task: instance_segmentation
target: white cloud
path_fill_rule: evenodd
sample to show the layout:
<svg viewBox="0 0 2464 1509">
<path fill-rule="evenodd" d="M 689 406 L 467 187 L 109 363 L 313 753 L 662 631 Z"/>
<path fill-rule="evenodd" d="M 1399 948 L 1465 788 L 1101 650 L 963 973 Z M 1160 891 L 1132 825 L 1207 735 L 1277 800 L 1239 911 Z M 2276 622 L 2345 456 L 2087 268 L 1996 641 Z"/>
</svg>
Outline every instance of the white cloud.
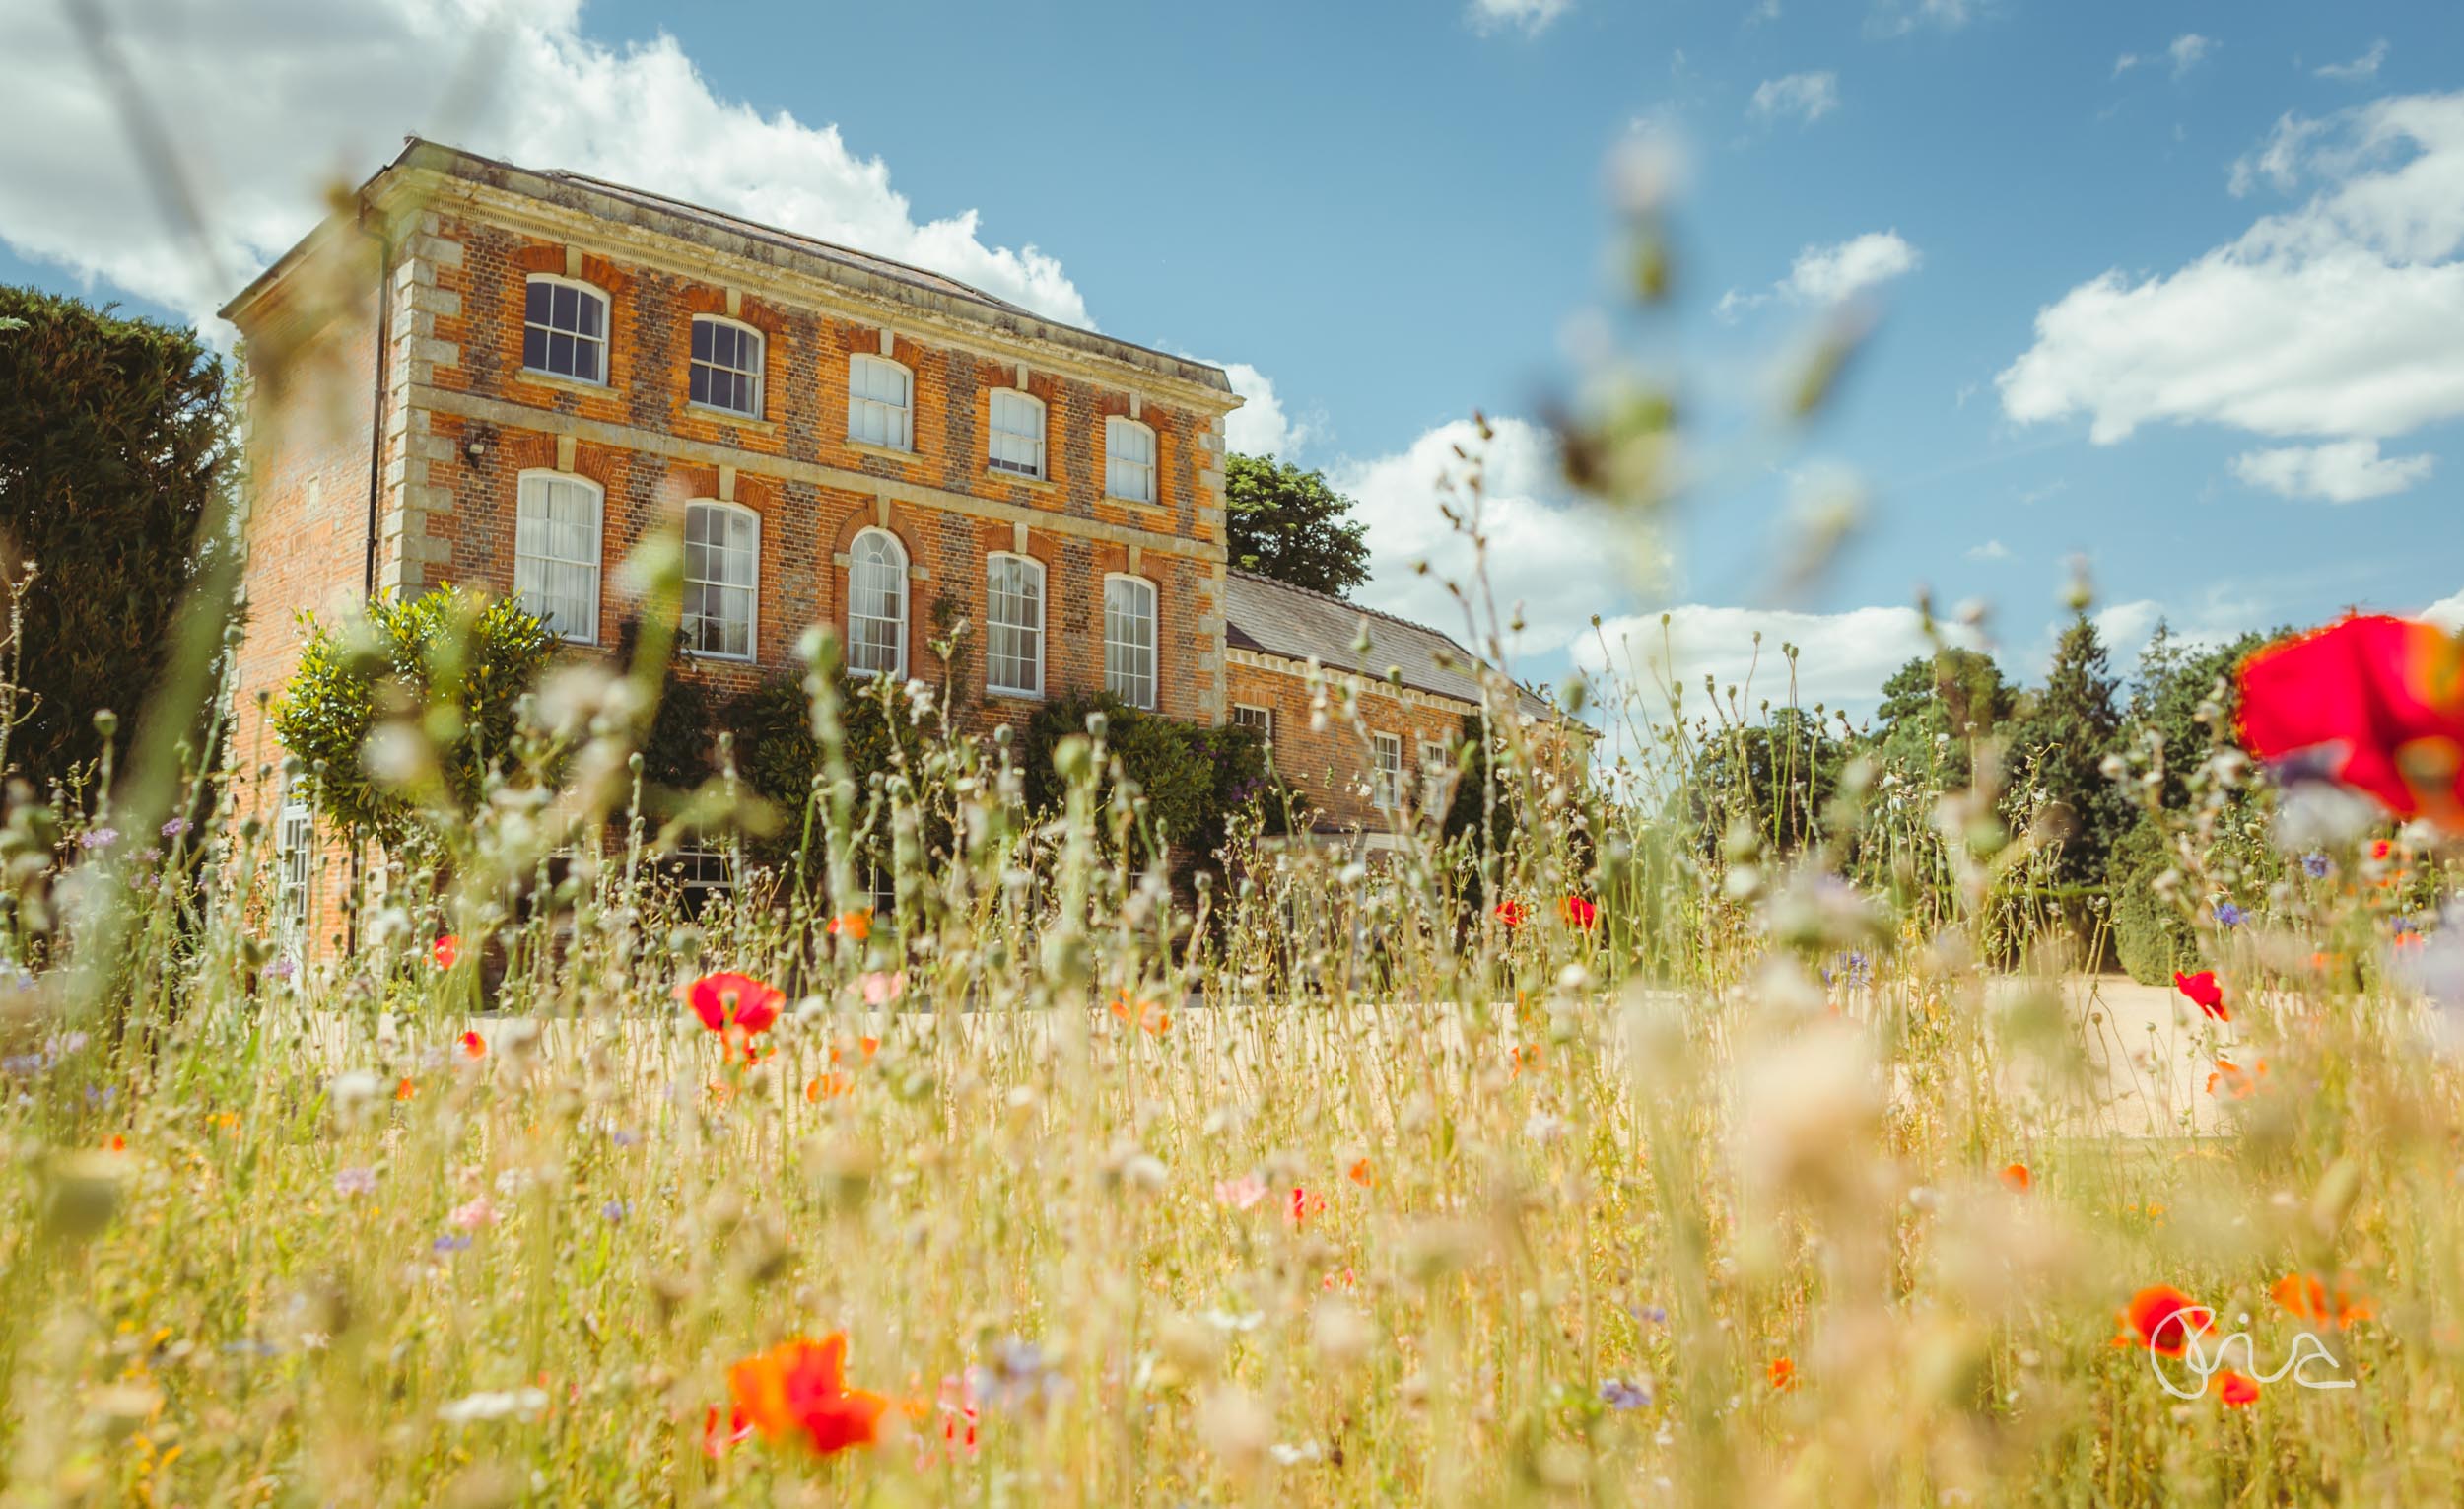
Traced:
<svg viewBox="0 0 2464 1509">
<path fill-rule="evenodd" d="M 1270 379 L 1251 364 L 1238 362 L 1221 363 L 1234 391 L 1246 401 L 1230 415 L 1226 429 L 1226 446 L 1234 453 L 1274 456 L 1290 461 L 1307 443 L 1314 427 L 1288 418 Z"/>
<path fill-rule="evenodd" d="M 1919 268 L 1922 255 L 1894 230 L 1879 233 L 1868 233 L 1831 246 L 1810 246 L 1802 250 L 1779 289 L 1794 298 L 1813 303 L 1833 304 Z"/>
<path fill-rule="evenodd" d="M 1345 460 L 1328 469 L 1331 484 L 1356 500 L 1371 551 L 1372 583 L 1357 594 L 1364 603 L 1463 637 L 1464 610 L 1445 583 L 1469 582 L 1474 554 L 1469 540 L 1440 514 L 1442 504 L 1462 513 L 1470 502 L 1456 487 L 1472 469 L 1465 454 L 1481 460 L 1487 583 L 1503 624 L 1520 604 L 1527 628 L 1509 650 L 1526 656 L 1545 655 L 1588 634 L 1590 615 L 1612 613 L 1631 600 L 1636 584 L 1664 563 L 1657 557 L 1640 560 L 1617 547 L 1618 533 L 1602 512 L 1570 497 L 1562 479 L 1557 447 L 1550 432 L 1526 420 L 1492 419 L 1493 439 L 1483 445 L 1472 421 L 1452 422 L 1423 433 L 1403 451 L 1367 460 Z M 1413 569 L 1424 559 L 1432 565 L 1426 576 Z"/>
<path fill-rule="evenodd" d="M 1853 717 L 1869 715 L 1880 702 L 1882 685 L 1907 660 L 1931 652 L 1920 613 L 1913 607 L 1869 606 L 1833 613 L 1688 604 L 1669 609 L 1665 630 L 1659 613 L 1625 616 L 1602 625 L 1608 652 L 1606 661 L 1589 634 L 1575 648 L 1575 663 L 1587 672 L 1620 678 L 1643 693 L 1645 713 L 1663 714 L 1658 687 L 1682 688 L 1681 711 L 1689 718 L 1706 714 L 1704 677 L 1712 678 L 1722 707 L 1735 686 L 1739 705 L 1749 716 L 1757 716 L 1760 703 L 1844 710 Z M 1965 631 L 1943 625 L 1951 641 L 1973 649 L 1978 642 Z M 1793 691 L 1785 645 L 1798 648 Z"/>
<path fill-rule="evenodd" d="M 1796 73 L 1760 82 L 1753 94 L 1749 112 L 1758 119 L 1796 118 L 1801 124 L 1810 124 L 1836 108 L 1839 103 L 1836 75 L 1828 71 Z"/>
<path fill-rule="evenodd" d="M 1967 559 L 1983 562 L 1997 562 L 2011 559 L 2014 553 L 1996 537 L 1965 551 Z"/>
<path fill-rule="evenodd" d="M 2346 83 L 2366 83 L 2374 78 L 2389 52 L 2389 44 L 2385 38 L 2379 38 L 2361 55 L 2345 63 L 2324 65 L 2314 70 L 2318 77 Z"/>
<path fill-rule="evenodd" d="M 2340 505 L 2398 493 L 2429 477 L 2436 461 L 2430 453 L 2393 457 L 2381 456 L 2378 440 L 2355 439 L 2308 446 L 2275 447 L 2242 453 L 2231 460 L 2231 470 L 2242 481 L 2292 499 L 2315 498 Z"/>
<path fill-rule="evenodd" d="M 2178 80 L 2212 52 L 2219 45 L 2213 39 L 2197 34 L 2185 34 L 2172 40 L 2161 55 L 2126 53 L 2117 58 L 2112 74 L 2115 79 L 2140 66 L 2169 60 L 2171 67 L 2171 77 Z"/>
<path fill-rule="evenodd" d="M 114 6 L 129 69 L 171 129 L 213 224 L 214 273 L 166 228 L 128 148 L 128 138 L 57 6 L 21 7 L 0 56 L 0 233 L 17 251 L 196 315 L 208 312 L 324 214 L 322 190 L 338 178 L 355 183 L 398 149 L 400 131 L 413 128 L 528 166 L 568 169 L 637 184 L 932 268 L 1054 318 L 1087 324 L 1086 305 L 1057 260 L 1033 248 L 989 244 L 974 210 L 921 220 L 881 160 L 853 152 L 837 130 L 718 97 L 671 36 L 617 50 L 581 34 L 578 0 L 270 0 L 228 14 L 161 0 Z M 468 107 L 448 114 L 445 99 L 455 80 L 470 84 Z"/>
<path fill-rule="evenodd" d="M 2036 315 L 2033 344 L 1996 378 L 2007 414 L 2022 423 L 2087 416 L 2092 442 L 2112 445 L 2151 422 L 2213 423 L 2263 436 L 2386 439 L 2464 414 L 2464 94 L 2389 98 L 2316 123 L 2287 117 L 2257 160 L 2237 166 L 2234 185 L 2245 189 L 2260 177 L 2288 186 L 2313 174 L 2321 185 L 2299 208 L 2260 219 L 2238 239 L 2170 273 L 2142 278 L 2112 270 L 2077 287 Z"/>
<path fill-rule="evenodd" d="M 2451 632 L 2464 632 L 2464 588 L 2455 593 L 2426 607 L 2419 616 Z"/>
<path fill-rule="evenodd" d="M 1869 14 L 1866 29 L 1870 34 L 1887 36 L 1903 35 L 1928 27 L 1948 32 L 1960 29 L 1989 6 L 1991 0 L 1877 0 Z"/>
<path fill-rule="evenodd" d="M 1571 0 L 1471 0 L 1470 19 L 1474 29 L 1484 34 L 1503 30 L 1519 30 L 1527 35 L 1536 35 L 1551 24 L 1570 7 Z"/>
</svg>

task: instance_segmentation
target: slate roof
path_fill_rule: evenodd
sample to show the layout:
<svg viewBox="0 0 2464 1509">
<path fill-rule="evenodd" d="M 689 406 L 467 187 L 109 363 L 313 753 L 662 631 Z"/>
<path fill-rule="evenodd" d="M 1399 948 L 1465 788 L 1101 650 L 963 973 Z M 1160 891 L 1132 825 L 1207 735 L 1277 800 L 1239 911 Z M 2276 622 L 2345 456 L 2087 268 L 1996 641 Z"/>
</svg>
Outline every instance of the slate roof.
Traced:
<svg viewBox="0 0 2464 1509">
<path fill-rule="evenodd" d="M 1373 676 L 1383 676 L 1387 666 L 1399 666 L 1403 684 L 1416 690 L 1476 705 L 1482 700 L 1474 657 L 1450 637 L 1428 627 L 1255 574 L 1234 570 L 1227 572 L 1225 614 L 1227 646 L 1296 660 L 1314 658 L 1333 671 L 1358 671 L 1365 664 Z M 1540 718 L 1552 717 L 1554 708 L 1518 683 L 1518 711 Z M 1354 647 L 1365 618 L 1371 647 L 1365 661 Z"/>
</svg>

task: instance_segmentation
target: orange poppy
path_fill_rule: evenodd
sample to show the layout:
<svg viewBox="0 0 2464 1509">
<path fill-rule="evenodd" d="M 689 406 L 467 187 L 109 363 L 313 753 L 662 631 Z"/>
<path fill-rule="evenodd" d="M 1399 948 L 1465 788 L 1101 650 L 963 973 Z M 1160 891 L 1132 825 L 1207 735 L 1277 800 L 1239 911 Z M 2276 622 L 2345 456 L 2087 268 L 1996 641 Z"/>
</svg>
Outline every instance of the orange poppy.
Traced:
<svg viewBox="0 0 2464 1509">
<path fill-rule="evenodd" d="M 2024 1163 L 2016 1161 L 2007 1165 L 2000 1173 L 2000 1181 L 2007 1188 L 2018 1193 L 2027 1193 L 2032 1187 L 2032 1174 Z"/>
<path fill-rule="evenodd" d="M 1365 1156 L 1352 1163 L 1347 1172 L 1347 1177 L 1353 1182 L 1365 1188 L 1373 1188 L 1376 1182 L 1371 1160 Z"/>
<path fill-rule="evenodd" d="M 2230 1021 L 2230 1014 L 2224 1001 L 2224 993 L 2213 971 L 2201 971 L 2194 974 L 2175 973 L 2174 978 L 2177 989 L 2201 1008 L 2204 1014 L 2221 1021 Z"/>
<path fill-rule="evenodd" d="M 1518 1078 L 1528 1068 L 1536 1072 L 1541 1067 L 1542 1051 L 1540 1045 L 1531 1045 L 1510 1047 L 1510 1058 L 1512 1064 L 1510 1078 Z"/>
<path fill-rule="evenodd" d="M 2220 1375 L 2218 1381 L 2222 1402 L 2227 1406 L 2246 1407 L 2259 1398 L 2260 1386 L 2257 1380 L 2237 1370 L 2226 1369 Z"/>
<path fill-rule="evenodd" d="M 2259 1091 L 2268 1073 L 2268 1064 L 2264 1059 L 2255 1061 L 2253 1068 L 2246 1071 L 2231 1061 L 2219 1059 L 2206 1083 L 2207 1093 L 2216 1095 L 2221 1085 L 2226 1095 L 2235 1100 L 2249 1099 Z"/>
<path fill-rule="evenodd" d="M 853 1094 L 854 1083 L 853 1076 L 833 1070 L 810 1080 L 804 1090 L 807 1101 L 817 1102 L 823 1099 Z"/>
<path fill-rule="evenodd" d="M 125 1136 L 120 1134 L 113 1134 L 103 1142 L 103 1150 L 114 1153 L 125 1152 L 127 1145 Z"/>
<path fill-rule="evenodd" d="M 398 1082 L 394 1097 L 396 1101 L 408 1101 L 414 1098 L 417 1092 L 415 1081 L 410 1077 L 405 1076 Z"/>
<path fill-rule="evenodd" d="M 2349 1275 L 2340 1277 L 2332 1292 L 2322 1279 L 2313 1274 L 2290 1273 L 2272 1285 L 2271 1295 L 2283 1309 L 2305 1321 L 2345 1329 L 2361 1320 L 2375 1320 L 2374 1304 L 2367 1295 L 2355 1288 Z"/>
<path fill-rule="evenodd" d="M 873 913 L 868 909 L 858 909 L 847 912 L 833 918 L 828 926 L 829 934 L 836 936 L 845 936 L 857 943 L 867 941 L 873 923 Z"/>
<path fill-rule="evenodd" d="M 484 1058 L 489 1050 L 484 1038 L 474 1030 L 464 1032 L 458 1042 L 466 1059 L 477 1060 Z"/>
<path fill-rule="evenodd" d="M 1125 1022 L 1131 1023 L 1151 1036 L 1162 1036 L 1170 1027 L 1170 1015 L 1157 1001 L 1133 1000 L 1125 987 L 1110 1007 L 1112 1014 Z"/>
<path fill-rule="evenodd" d="M 767 1441 L 797 1436 L 816 1454 L 829 1455 L 856 1446 L 869 1446 L 878 1439 L 878 1422 L 889 1402 L 878 1394 L 847 1388 L 844 1372 L 847 1338 L 835 1332 L 818 1342 L 798 1337 L 731 1365 L 727 1379 L 733 1406 Z"/>
<path fill-rule="evenodd" d="M 2207 1331 L 2213 1323 L 2213 1312 L 2170 1285 L 2155 1285 L 2139 1289 L 2119 1316 L 2121 1329 L 2113 1340 L 2115 1346 L 2139 1346 L 2167 1357 L 2179 1357 L 2191 1336 Z"/>
<path fill-rule="evenodd" d="M 1766 1377 L 1770 1386 L 1776 1391 L 1788 1391 L 1794 1389 L 1796 1382 L 1796 1370 L 1792 1358 L 1783 1355 L 1770 1359 L 1766 1366 Z"/>
</svg>

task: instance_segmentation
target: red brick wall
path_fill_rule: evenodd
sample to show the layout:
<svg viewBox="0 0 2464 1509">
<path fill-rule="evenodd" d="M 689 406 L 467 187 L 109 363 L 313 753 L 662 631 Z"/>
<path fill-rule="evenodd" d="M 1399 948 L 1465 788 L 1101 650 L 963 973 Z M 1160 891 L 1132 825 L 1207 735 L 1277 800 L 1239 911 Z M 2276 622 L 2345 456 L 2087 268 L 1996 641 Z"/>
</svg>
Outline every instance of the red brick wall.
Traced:
<svg viewBox="0 0 2464 1509">
<path fill-rule="evenodd" d="M 1311 726 L 1312 694 L 1304 670 L 1235 662 L 1227 667 L 1227 720 L 1235 704 L 1268 708 L 1272 713 L 1273 765 L 1280 777 L 1301 790 L 1320 811 L 1322 823 L 1380 832 L 1393 830 L 1393 819 L 1362 792 L 1371 776 L 1370 752 L 1345 716 L 1340 686 L 1328 686 L 1326 727 L 1316 731 Z M 1372 733 L 1396 734 L 1402 739 L 1403 778 L 1415 810 L 1421 803 L 1419 743 L 1424 740 L 1453 746 L 1460 739 L 1465 707 L 1404 699 L 1383 683 L 1370 682 L 1359 697 L 1362 719 Z"/>
<path fill-rule="evenodd" d="M 528 273 L 566 274 L 565 246 L 474 221 L 443 218 L 436 235 L 462 247 L 460 266 L 439 268 L 438 289 L 458 298 L 459 313 L 436 318 L 435 337 L 460 347 L 459 364 L 437 369 L 437 386 L 542 409 L 536 430 L 478 425 L 437 412 L 430 432 L 447 441 L 427 474 L 452 501 L 428 528 L 450 541 L 449 561 L 429 568 L 428 579 L 511 592 L 518 473 L 556 465 L 555 415 L 569 415 L 985 498 L 1056 515 L 1211 540 L 1198 510 L 1216 502 L 1202 486 L 1206 415 L 1141 399 L 1138 419 L 1157 433 L 1158 503 L 1144 508 L 1104 499 L 1104 420 L 1129 411 L 1129 382 L 1115 390 L 1029 364 L 1028 391 L 1046 403 L 1046 479 L 1030 480 L 989 472 L 986 446 L 992 390 L 1016 384 L 1016 365 L 925 342 L 897 327 L 892 357 L 912 373 L 913 454 L 895 454 L 847 439 L 850 358 L 880 354 L 881 326 L 777 304 L 744 290 L 733 317 L 765 333 L 762 419 L 738 422 L 687 403 L 691 316 L 726 312 L 724 287 L 584 255 L 581 273 L 609 294 L 608 386 L 600 390 L 521 373 L 522 309 Z M 727 691 L 788 669 L 801 629 L 818 620 L 845 632 L 847 570 L 834 559 L 879 514 L 875 496 L 759 474 L 740 468 L 733 498 L 762 517 L 755 664 L 704 661 L 701 674 Z M 985 558 L 1014 549 L 1010 524 L 894 501 L 887 521 L 911 559 L 909 673 L 937 681 L 932 605 L 946 595 L 971 623 L 965 644 L 972 698 L 986 704 L 985 722 L 1026 716 L 1031 704 L 984 696 Z M 690 499 L 719 496 L 718 469 L 587 443 L 576 445 L 572 469 L 604 486 L 600 644 L 615 644 L 620 623 L 642 609 L 618 568 L 647 532 Z M 1030 526 L 1026 553 L 1046 564 L 1046 694 L 1053 696 L 1101 688 L 1103 576 L 1129 570 L 1126 545 Z M 1216 637 L 1200 627 L 1211 562 L 1147 548 L 1138 572 L 1158 585 L 1159 711 L 1184 720 L 1210 719 L 1200 701 Z"/>
</svg>

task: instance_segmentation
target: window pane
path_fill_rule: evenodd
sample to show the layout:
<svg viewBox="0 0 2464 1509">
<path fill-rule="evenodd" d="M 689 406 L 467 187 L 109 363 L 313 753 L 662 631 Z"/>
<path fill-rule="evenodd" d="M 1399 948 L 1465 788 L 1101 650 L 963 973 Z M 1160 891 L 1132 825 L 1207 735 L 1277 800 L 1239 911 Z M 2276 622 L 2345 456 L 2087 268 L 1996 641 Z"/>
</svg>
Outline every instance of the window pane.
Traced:
<svg viewBox="0 0 2464 1509">
<path fill-rule="evenodd" d="M 526 288 L 526 319 L 532 324 L 544 324 L 549 321 L 556 285 L 542 281 L 532 281 Z"/>
</svg>

